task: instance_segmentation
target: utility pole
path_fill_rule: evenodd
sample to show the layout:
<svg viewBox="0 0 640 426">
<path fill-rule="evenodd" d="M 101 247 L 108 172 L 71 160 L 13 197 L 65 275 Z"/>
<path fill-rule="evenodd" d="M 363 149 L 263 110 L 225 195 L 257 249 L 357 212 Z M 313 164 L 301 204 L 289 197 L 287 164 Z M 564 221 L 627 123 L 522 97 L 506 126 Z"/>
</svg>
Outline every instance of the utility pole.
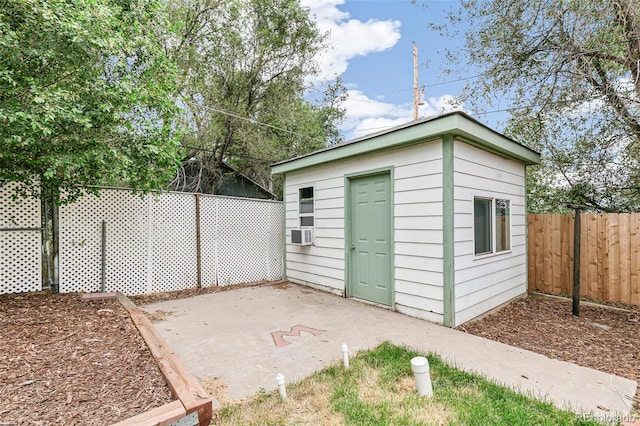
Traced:
<svg viewBox="0 0 640 426">
<path fill-rule="evenodd" d="M 413 56 L 414 76 L 413 99 L 413 120 L 417 120 L 418 118 L 419 101 L 418 80 L 418 52 L 417 45 L 414 41 L 413 46 Z"/>
</svg>

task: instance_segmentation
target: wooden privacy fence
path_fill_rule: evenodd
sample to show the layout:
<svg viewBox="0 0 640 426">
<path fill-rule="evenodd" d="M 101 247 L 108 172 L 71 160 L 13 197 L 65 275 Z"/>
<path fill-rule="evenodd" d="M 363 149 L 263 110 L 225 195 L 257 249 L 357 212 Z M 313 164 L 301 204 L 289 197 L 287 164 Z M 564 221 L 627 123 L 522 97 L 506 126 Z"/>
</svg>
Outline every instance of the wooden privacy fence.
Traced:
<svg viewBox="0 0 640 426">
<path fill-rule="evenodd" d="M 595 300 L 630 303 L 640 305 L 640 213 L 632 214 L 581 214 L 580 257 L 580 296 Z M 550 214 L 530 214 L 528 218 L 528 275 L 529 290 L 555 294 L 572 294 L 573 268 L 574 215 Z"/>
</svg>

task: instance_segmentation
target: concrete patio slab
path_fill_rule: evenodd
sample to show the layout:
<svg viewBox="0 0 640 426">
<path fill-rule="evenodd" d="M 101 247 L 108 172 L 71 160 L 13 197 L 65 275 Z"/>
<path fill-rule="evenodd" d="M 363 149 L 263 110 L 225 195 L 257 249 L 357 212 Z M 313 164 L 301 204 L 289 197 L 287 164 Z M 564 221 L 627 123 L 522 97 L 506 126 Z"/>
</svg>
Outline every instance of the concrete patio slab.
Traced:
<svg viewBox="0 0 640 426">
<path fill-rule="evenodd" d="M 628 416 L 637 387 L 636 382 L 613 375 L 561 361 L 417 319 L 364 303 L 292 284 L 288 288 L 265 286 L 252 287 L 141 306 L 145 312 L 169 312 L 162 321 L 154 323 L 158 330 L 192 373 L 200 378 L 221 378 L 228 387 L 228 399 L 235 400 L 246 398 L 262 388 L 269 390 L 276 388 L 276 373 L 283 373 L 288 382 L 298 380 L 342 358 L 341 343 L 347 343 L 351 353 L 374 347 L 385 340 L 435 354 L 464 370 L 477 373 L 493 381 L 538 398 L 552 401 L 556 406 L 580 413 L 592 413 L 604 420 L 619 416 Z"/>
</svg>

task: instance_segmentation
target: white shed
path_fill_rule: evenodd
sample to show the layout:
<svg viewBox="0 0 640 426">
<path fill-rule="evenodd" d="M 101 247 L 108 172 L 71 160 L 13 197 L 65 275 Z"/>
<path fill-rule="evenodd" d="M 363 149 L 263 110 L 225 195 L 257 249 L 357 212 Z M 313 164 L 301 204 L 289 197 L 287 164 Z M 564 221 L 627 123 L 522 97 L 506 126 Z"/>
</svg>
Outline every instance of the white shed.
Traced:
<svg viewBox="0 0 640 426">
<path fill-rule="evenodd" d="M 454 327 L 488 311 L 527 291 L 527 228 L 525 178 L 525 166 L 539 163 L 540 154 L 486 127 L 461 111 L 411 122 L 387 131 L 367 136 L 273 165 L 272 174 L 284 176 L 285 230 L 285 276 L 290 281 L 385 306 L 405 314 Z"/>
</svg>

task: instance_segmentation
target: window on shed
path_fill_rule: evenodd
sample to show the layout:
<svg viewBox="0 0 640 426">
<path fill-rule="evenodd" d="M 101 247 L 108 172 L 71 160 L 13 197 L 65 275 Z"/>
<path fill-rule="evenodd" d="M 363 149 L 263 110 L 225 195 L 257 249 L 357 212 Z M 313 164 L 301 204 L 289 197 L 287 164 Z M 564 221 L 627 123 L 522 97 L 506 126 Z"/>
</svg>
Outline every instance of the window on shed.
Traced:
<svg viewBox="0 0 640 426">
<path fill-rule="evenodd" d="M 502 199 L 480 198 L 474 198 L 474 251 L 475 255 L 481 255 L 506 251 L 510 250 L 510 239 L 511 235 L 510 222 L 510 201 Z"/>
<path fill-rule="evenodd" d="M 476 198 L 474 201 L 474 230 L 475 252 L 476 255 L 491 253 L 492 249 L 491 233 L 492 217 L 491 219 L 492 203 L 491 199 Z"/>
<path fill-rule="evenodd" d="M 496 217 L 496 252 L 510 250 L 510 202 L 507 200 L 503 200 L 497 199 L 495 211 Z"/>
<path fill-rule="evenodd" d="M 305 187 L 299 189 L 299 209 L 300 227 L 314 227 L 314 187 Z"/>
</svg>

